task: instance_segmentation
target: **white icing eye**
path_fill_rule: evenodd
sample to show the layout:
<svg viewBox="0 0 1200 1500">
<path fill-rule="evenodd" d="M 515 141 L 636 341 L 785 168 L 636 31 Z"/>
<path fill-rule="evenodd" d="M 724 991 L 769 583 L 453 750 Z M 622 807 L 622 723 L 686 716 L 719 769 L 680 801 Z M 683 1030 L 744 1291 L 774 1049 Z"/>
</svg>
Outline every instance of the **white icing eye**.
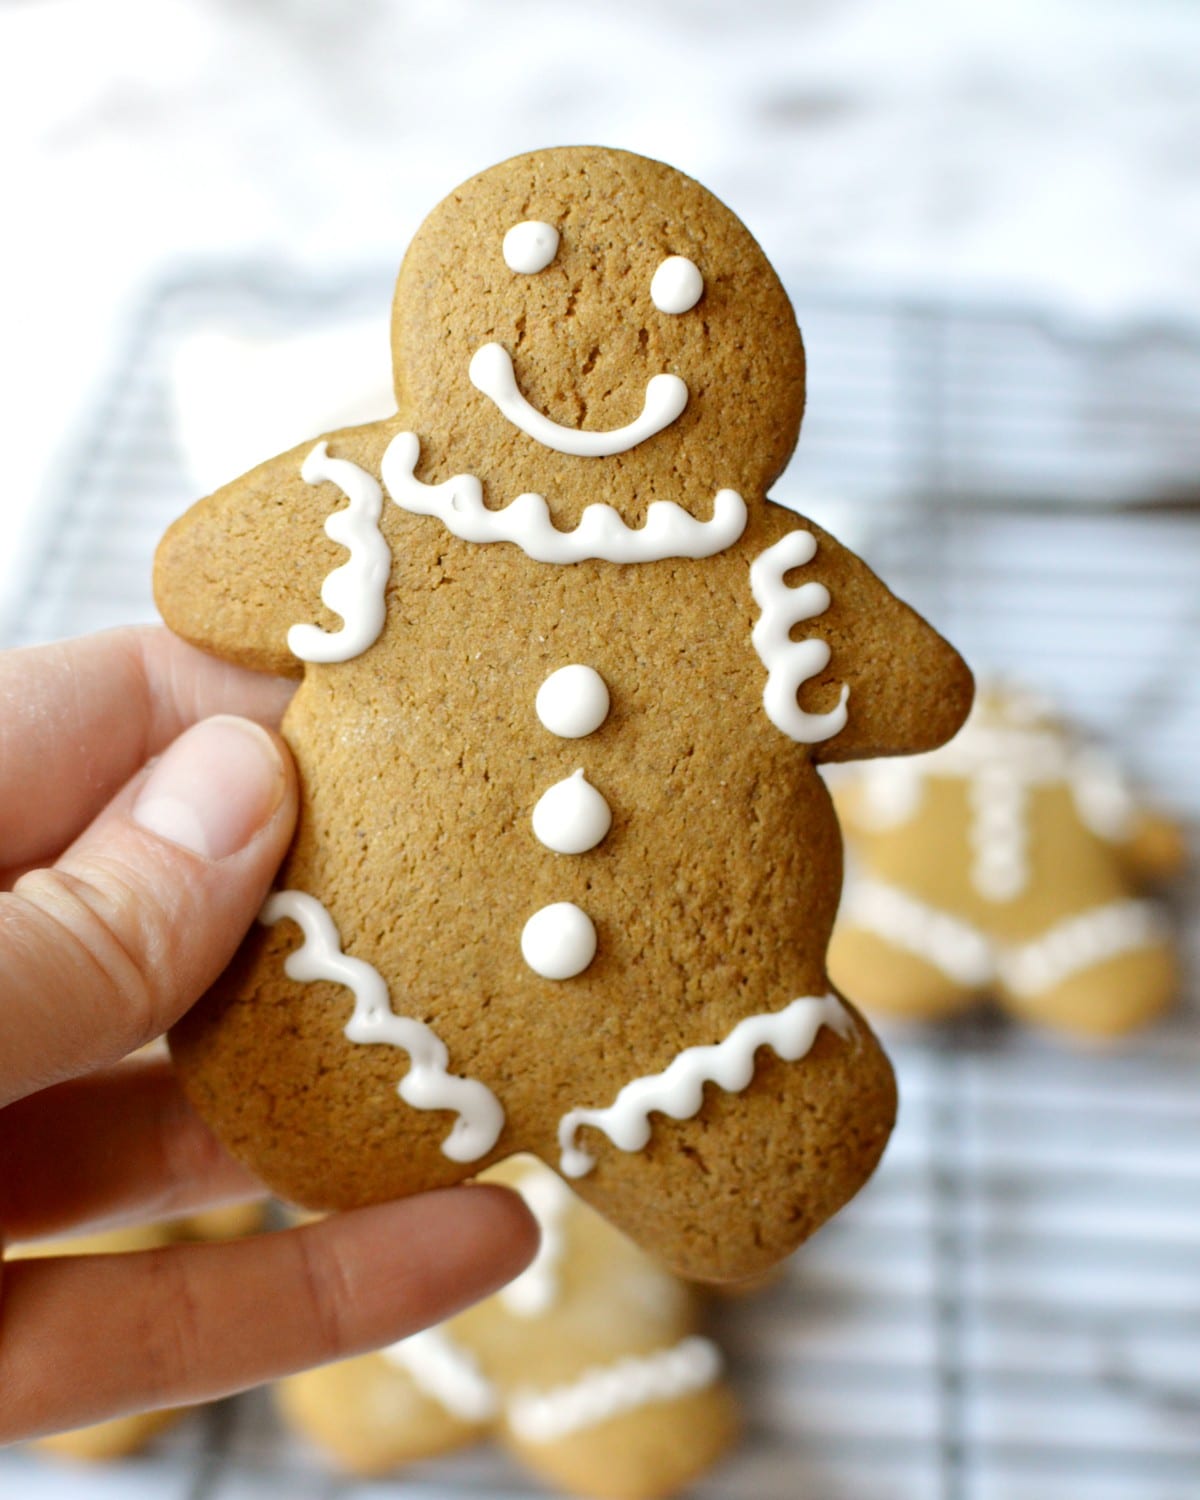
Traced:
<svg viewBox="0 0 1200 1500">
<path fill-rule="evenodd" d="M 512 271 L 527 274 L 537 273 L 544 269 L 553 261 L 559 246 L 559 233 L 553 226 L 543 221 L 525 221 L 511 227 L 505 235 L 503 242 L 503 255 L 506 263 Z"/>
<path fill-rule="evenodd" d="M 671 314 L 681 314 L 693 308 L 699 300 L 704 290 L 703 278 L 699 269 L 691 260 L 681 256 L 671 256 L 660 263 L 653 276 L 650 290 L 653 303 L 660 311 Z"/>
</svg>

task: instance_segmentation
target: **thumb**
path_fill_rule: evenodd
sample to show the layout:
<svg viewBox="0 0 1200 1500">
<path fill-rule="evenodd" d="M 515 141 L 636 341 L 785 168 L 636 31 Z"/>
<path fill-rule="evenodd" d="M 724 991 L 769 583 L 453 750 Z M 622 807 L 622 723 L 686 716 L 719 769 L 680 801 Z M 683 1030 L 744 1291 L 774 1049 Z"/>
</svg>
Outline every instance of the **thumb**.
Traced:
<svg viewBox="0 0 1200 1500">
<path fill-rule="evenodd" d="M 291 759 L 281 739 L 246 719 L 220 715 L 191 727 L 111 804 L 51 868 L 27 873 L 0 900 L 0 972 L 4 977 L 4 1002 L 0 1009 L 0 1105 L 60 1080 L 110 1064 L 165 1030 L 207 989 L 226 966 L 257 913 L 289 842 L 296 816 L 296 782 Z"/>
</svg>

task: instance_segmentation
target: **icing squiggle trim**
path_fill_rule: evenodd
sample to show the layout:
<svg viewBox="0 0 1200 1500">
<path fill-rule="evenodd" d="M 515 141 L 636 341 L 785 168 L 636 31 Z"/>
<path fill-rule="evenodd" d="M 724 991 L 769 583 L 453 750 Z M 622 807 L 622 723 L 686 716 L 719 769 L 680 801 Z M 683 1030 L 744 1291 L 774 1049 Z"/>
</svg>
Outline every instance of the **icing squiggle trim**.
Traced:
<svg viewBox="0 0 1200 1500">
<path fill-rule="evenodd" d="M 496 1415 L 499 1405 L 495 1388 L 482 1372 L 473 1354 L 455 1341 L 440 1327 L 433 1327 L 419 1332 L 379 1351 L 386 1362 L 407 1373 L 422 1394 L 441 1405 L 450 1415 L 464 1423 L 481 1424 L 488 1422 Z"/>
<path fill-rule="evenodd" d="M 642 1356 L 630 1356 L 586 1370 L 576 1379 L 543 1392 L 521 1391 L 513 1396 L 505 1415 L 515 1436 L 530 1443 L 549 1443 L 626 1414 L 648 1404 L 675 1400 L 712 1386 L 721 1373 L 723 1360 L 719 1348 L 707 1338 L 692 1335 L 673 1347 Z"/>
<path fill-rule="evenodd" d="M 530 1265 L 501 1291 L 500 1298 L 509 1311 L 519 1317 L 532 1319 L 546 1314 L 556 1301 L 559 1287 L 559 1268 L 565 1249 L 564 1220 L 572 1206 L 573 1194 L 551 1170 L 539 1166 L 517 1180 L 515 1187 L 537 1220 L 541 1234 L 538 1251 Z"/>
<path fill-rule="evenodd" d="M 607 431 L 587 431 L 558 424 L 533 407 L 519 390 L 511 357 L 499 343 L 491 342 L 479 347 L 470 361 L 468 373 L 472 384 L 492 401 L 507 420 L 532 439 L 556 452 L 579 457 L 607 457 L 626 452 L 671 425 L 685 410 L 689 396 L 687 384 L 677 375 L 662 373 L 651 377 L 647 384 L 642 414 L 625 426 Z"/>
<path fill-rule="evenodd" d="M 1130 899 L 1112 902 L 1068 918 L 1056 924 L 1038 938 L 1010 948 L 1000 960 L 1001 977 L 1014 993 L 1025 998 L 1049 990 L 1075 975 L 1122 954 L 1148 948 L 1165 939 L 1166 929 L 1159 912 L 1148 902 Z"/>
<path fill-rule="evenodd" d="M 559 531 L 553 524 L 545 497 L 534 493 L 522 494 L 498 511 L 484 507 L 481 482 L 474 475 L 460 474 L 433 486 L 416 479 L 414 472 L 420 453 L 419 439 L 410 431 L 395 435 L 384 453 L 381 466 L 382 480 L 392 500 L 404 511 L 437 517 L 456 537 L 473 543 L 512 542 L 537 562 L 571 564 L 591 559 L 622 563 L 651 562 L 671 557 L 706 558 L 724 551 L 739 539 L 747 523 L 747 507 L 738 492 L 724 488 L 716 494 L 712 518 L 700 522 L 673 501 L 652 501 L 643 527 L 631 529 L 614 508 L 601 502 L 587 505 L 574 531 Z"/>
<path fill-rule="evenodd" d="M 380 636 L 386 617 L 385 592 L 391 566 L 391 551 L 379 528 L 383 494 L 378 480 L 350 460 L 329 458 L 325 440 L 315 446 L 301 465 L 301 477 L 310 485 L 333 481 L 349 499 L 349 507 L 331 513 L 323 527 L 329 538 L 350 551 L 349 560 L 326 575 L 319 594 L 325 605 L 344 620 L 343 628 L 330 632 L 309 623 L 293 624 L 287 634 L 287 645 L 292 654 L 306 662 L 327 663 L 348 661 L 365 651 Z"/>
<path fill-rule="evenodd" d="M 752 642 L 769 675 L 763 696 L 766 715 L 786 735 L 799 743 L 812 744 L 830 739 L 846 726 L 849 689 L 843 684 L 837 707 L 820 715 L 803 711 L 796 702 L 799 686 L 827 666 L 832 652 L 826 642 L 818 637 L 794 642 L 789 633 L 794 626 L 826 612 L 832 599 L 826 586 L 813 580 L 793 589 L 784 583 L 786 572 L 810 562 L 818 549 L 815 536 L 804 530 L 795 530 L 765 550 L 750 566 L 751 592 L 762 614 L 752 630 Z"/>
<path fill-rule="evenodd" d="M 1016 943 L 1000 943 L 967 922 L 931 906 L 899 888 L 877 879 L 862 877 L 847 885 L 839 918 L 842 924 L 878 937 L 936 967 L 943 975 L 966 988 L 978 989 L 998 979 L 1014 994 L 1027 998 L 1045 992 L 1077 974 L 1120 955 L 1151 947 L 1167 939 L 1166 927 L 1159 912 L 1149 902 L 1133 899 L 1113 901 L 1063 919 L 1035 938 Z"/>
<path fill-rule="evenodd" d="M 418 1110 L 450 1110 L 459 1115 L 441 1148 L 445 1156 L 457 1162 L 473 1162 L 491 1151 L 504 1125 L 505 1113 L 495 1095 L 481 1081 L 449 1074 L 447 1047 L 427 1023 L 392 1013 L 387 985 L 378 971 L 365 961 L 342 953 L 339 933 L 327 909 L 313 897 L 294 889 L 271 894 L 258 917 L 265 926 L 289 919 L 299 925 L 305 941 L 284 960 L 287 976 L 304 983 L 324 979 L 350 988 L 355 998 L 354 1011 L 343 1032 L 350 1042 L 367 1045 L 386 1044 L 408 1052 L 412 1065 L 397 1087 L 398 1096 Z"/>
<path fill-rule="evenodd" d="M 835 995 L 796 998 L 781 1011 L 744 1017 L 719 1044 L 689 1048 L 677 1055 L 663 1072 L 635 1079 L 620 1090 L 614 1103 L 606 1108 L 575 1108 L 564 1115 L 559 1122 L 560 1169 L 565 1176 L 576 1178 L 587 1174 L 595 1166 L 595 1158 L 574 1143 L 580 1126 L 592 1126 L 602 1131 L 617 1148 L 626 1152 L 643 1150 L 651 1136 L 650 1112 L 658 1111 L 676 1120 L 692 1118 L 703 1104 L 703 1085 L 711 1081 L 727 1092 L 742 1092 L 754 1076 L 756 1050 L 769 1045 L 784 1062 L 795 1062 L 808 1053 L 822 1024 L 844 1037 L 852 1035 L 852 1023 Z"/>
<path fill-rule="evenodd" d="M 933 965 L 954 982 L 972 989 L 986 984 L 994 977 L 995 965 L 990 937 L 966 922 L 930 906 L 895 886 L 870 878 L 858 878 L 847 884 L 839 919 Z"/>
</svg>

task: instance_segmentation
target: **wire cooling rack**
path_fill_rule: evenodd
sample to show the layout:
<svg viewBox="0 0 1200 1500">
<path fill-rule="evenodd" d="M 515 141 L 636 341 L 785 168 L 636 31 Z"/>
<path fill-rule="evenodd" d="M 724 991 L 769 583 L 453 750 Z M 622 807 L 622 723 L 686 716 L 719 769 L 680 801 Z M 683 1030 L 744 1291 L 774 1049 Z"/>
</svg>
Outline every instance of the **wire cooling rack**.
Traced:
<svg viewBox="0 0 1200 1500">
<path fill-rule="evenodd" d="M 1118 1051 L 1077 1051 L 982 1016 L 942 1030 L 888 1035 L 904 1099 L 899 1129 L 874 1183 L 799 1254 L 773 1290 L 714 1312 L 749 1418 L 742 1450 L 694 1492 L 716 1500 L 1196 1500 L 1200 1487 L 1200 1020 L 1193 977 L 1189 1000 L 1169 1022 Z M 814 391 L 800 452 L 778 493 L 846 537 L 984 669 L 1027 679 L 1112 740 L 1164 801 L 1195 821 L 1200 805 L 1200 329 L 1095 330 L 1022 309 L 888 302 L 824 287 L 798 297 Z M 385 338 L 390 276 L 364 271 L 320 283 L 265 266 L 193 273 L 159 289 L 132 322 L 102 403 L 66 461 L 5 629 L 11 645 L 153 616 L 147 580 L 155 538 L 192 497 L 170 420 L 168 371 L 182 340 L 212 326 L 275 338 L 372 315 Z M 0 1456 L 0 1496 L 34 1500 L 242 1500 L 379 1497 L 526 1496 L 537 1487 L 486 1449 L 371 1483 L 343 1480 L 275 1426 L 262 1393 L 200 1411 L 140 1458 L 96 1471 L 62 1470 L 24 1452 Z M 1198 927 L 1195 890 L 1178 898 L 1181 931 Z"/>
</svg>

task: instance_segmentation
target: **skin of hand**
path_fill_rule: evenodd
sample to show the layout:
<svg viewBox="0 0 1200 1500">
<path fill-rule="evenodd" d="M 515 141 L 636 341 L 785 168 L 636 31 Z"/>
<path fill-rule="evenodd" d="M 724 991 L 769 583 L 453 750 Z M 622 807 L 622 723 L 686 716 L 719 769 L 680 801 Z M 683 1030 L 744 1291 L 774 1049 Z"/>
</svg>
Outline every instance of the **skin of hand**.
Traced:
<svg viewBox="0 0 1200 1500">
<path fill-rule="evenodd" d="M 252 922 L 290 840 L 296 814 L 295 772 L 276 729 L 294 685 L 236 669 L 205 656 L 162 630 L 131 628 L 58 645 L 0 652 L 0 1245 L 187 1212 L 263 1192 L 192 1111 L 165 1062 L 128 1056 L 165 1031 L 217 978 Z M 31 1437 L 135 1411 L 214 1399 L 297 1369 L 379 1347 L 444 1318 L 510 1280 L 533 1257 L 538 1230 L 519 1197 L 505 1189 L 467 1186 L 367 1208 L 290 1230 L 225 1244 L 193 1244 L 112 1256 L 56 1256 L 0 1264 L 0 1442 Z"/>
</svg>

